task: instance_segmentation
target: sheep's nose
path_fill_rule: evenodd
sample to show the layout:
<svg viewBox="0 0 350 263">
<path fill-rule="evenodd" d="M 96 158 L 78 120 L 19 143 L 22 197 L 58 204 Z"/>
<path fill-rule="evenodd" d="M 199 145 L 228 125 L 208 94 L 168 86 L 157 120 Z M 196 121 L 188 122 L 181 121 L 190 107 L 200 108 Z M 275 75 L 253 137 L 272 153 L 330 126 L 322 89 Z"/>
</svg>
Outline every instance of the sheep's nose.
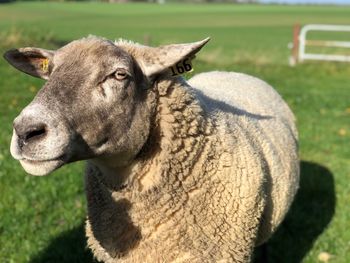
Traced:
<svg viewBox="0 0 350 263">
<path fill-rule="evenodd" d="M 13 125 L 15 131 L 18 137 L 18 145 L 21 149 L 25 145 L 34 141 L 38 140 L 42 138 L 46 135 L 47 131 L 46 124 L 42 123 L 31 123 L 26 125 L 25 122 L 21 122 L 15 121 Z"/>
</svg>

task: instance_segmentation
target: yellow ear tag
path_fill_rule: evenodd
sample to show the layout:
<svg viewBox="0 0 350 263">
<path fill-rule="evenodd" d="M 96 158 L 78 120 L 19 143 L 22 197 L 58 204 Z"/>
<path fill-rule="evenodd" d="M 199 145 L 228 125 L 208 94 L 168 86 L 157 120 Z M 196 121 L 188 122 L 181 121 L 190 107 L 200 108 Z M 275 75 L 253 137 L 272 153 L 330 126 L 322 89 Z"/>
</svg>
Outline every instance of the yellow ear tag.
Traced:
<svg viewBox="0 0 350 263">
<path fill-rule="evenodd" d="M 42 70 L 44 73 L 48 72 L 49 66 L 49 61 L 47 58 L 42 60 L 42 66 L 41 64 Z"/>
<path fill-rule="evenodd" d="M 192 59 L 195 57 L 189 57 L 182 60 L 180 61 L 173 66 L 171 68 L 170 66 L 171 76 L 176 76 L 191 72 L 193 71 L 192 63 Z"/>
</svg>

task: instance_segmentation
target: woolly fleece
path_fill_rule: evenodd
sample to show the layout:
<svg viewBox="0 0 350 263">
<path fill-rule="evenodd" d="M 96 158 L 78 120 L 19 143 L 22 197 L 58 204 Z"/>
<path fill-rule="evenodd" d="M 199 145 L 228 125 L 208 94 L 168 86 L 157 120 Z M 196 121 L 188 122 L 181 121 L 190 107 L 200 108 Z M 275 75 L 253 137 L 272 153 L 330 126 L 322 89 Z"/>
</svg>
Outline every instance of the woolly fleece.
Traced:
<svg viewBox="0 0 350 263">
<path fill-rule="evenodd" d="M 286 214 L 298 187 L 299 175 L 299 162 L 297 152 L 297 135 L 293 115 L 284 101 L 268 84 L 256 78 L 241 73 L 211 72 L 197 75 L 186 83 L 183 79 L 164 77 L 156 81 L 157 104 L 150 137 L 138 157 L 130 167 L 119 171 L 118 175 L 110 173 L 89 162 L 86 175 L 86 188 L 88 200 L 88 212 L 87 228 L 88 243 L 97 259 L 108 263 L 121 262 L 184 262 L 198 263 L 213 262 L 249 262 L 255 246 L 265 242 L 276 229 Z"/>
</svg>

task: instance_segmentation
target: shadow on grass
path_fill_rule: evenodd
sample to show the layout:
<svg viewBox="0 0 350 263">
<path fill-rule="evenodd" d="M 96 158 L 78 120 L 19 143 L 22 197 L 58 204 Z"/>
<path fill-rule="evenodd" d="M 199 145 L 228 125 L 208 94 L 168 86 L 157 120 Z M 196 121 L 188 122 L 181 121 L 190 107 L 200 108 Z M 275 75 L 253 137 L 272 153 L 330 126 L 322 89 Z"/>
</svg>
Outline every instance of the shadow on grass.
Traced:
<svg viewBox="0 0 350 263">
<path fill-rule="evenodd" d="M 300 263 L 305 256 L 312 247 L 314 242 L 327 226 L 333 217 L 335 206 L 335 199 L 333 175 L 327 168 L 317 164 L 303 161 L 301 164 L 301 169 L 300 188 L 293 204 L 286 218 L 273 237 L 267 244 L 267 254 L 269 263 Z M 91 263 L 95 262 L 90 251 L 86 247 L 84 225 L 83 222 L 80 226 L 72 230 L 65 232 L 51 243 L 45 250 L 30 261 L 30 263 Z M 265 262 L 262 249 L 258 247 L 254 263 L 258 263 Z"/>
<path fill-rule="evenodd" d="M 55 239 L 50 243 L 46 249 L 32 259 L 29 263 L 97 263 L 99 262 L 94 260 L 92 254 L 88 248 L 87 249 L 85 234 L 84 223 L 83 223 L 72 230 L 67 231 L 62 233 L 59 237 Z"/>
<path fill-rule="evenodd" d="M 267 250 L 264 251 L 263 247 L 257 248 L 254 263 L 260 263 L 264 262 L 273 263 L 281 262 L 286 263 L 300 263 L 306 255 L 311 249 L 313 244 L 322 233 L 331 221 L 334 214 L 336 201 L 334 189 L 334 180 L 331 171 L 325 167 L 315 163 L 301 161 L 301 167 L 300 188 L 287 216 L 277 231 L 266 245 Z M 267 259 L 263 254 L 267 254 Z"/>
</svg>

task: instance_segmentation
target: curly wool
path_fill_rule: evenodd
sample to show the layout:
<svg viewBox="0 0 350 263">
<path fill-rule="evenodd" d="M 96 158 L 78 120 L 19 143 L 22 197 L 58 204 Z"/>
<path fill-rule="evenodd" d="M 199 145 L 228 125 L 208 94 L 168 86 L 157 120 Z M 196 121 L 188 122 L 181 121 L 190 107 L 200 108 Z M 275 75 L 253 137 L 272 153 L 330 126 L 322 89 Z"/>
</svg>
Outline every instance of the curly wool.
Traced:
<svg viewBox="0 0 350 263">
<path fill-rule="evenodd" d="M 198 74 L 187 83 L 180 79 L 163 78 L 158 81 L 155 90 L 155 115 L 149 140 L 131 166 L 117 173 L 106 171 L 89 162 L 86 174 L 86 188 L 88 200 L 88 214 L 87 227 L 88 244 L 97 259 L 108 263 L 121 262 L 144 262 L 148 263 L 161 262 L 249 262 L 254 247 L 268 239 L 283 219 L 292 201 L 298 186 L 299 169 L 297 151 L 297 136 L 292 113 L 280 97 L 272 88 L 262 81 L 243 74 L 219 72 Z"/>
</svg>

